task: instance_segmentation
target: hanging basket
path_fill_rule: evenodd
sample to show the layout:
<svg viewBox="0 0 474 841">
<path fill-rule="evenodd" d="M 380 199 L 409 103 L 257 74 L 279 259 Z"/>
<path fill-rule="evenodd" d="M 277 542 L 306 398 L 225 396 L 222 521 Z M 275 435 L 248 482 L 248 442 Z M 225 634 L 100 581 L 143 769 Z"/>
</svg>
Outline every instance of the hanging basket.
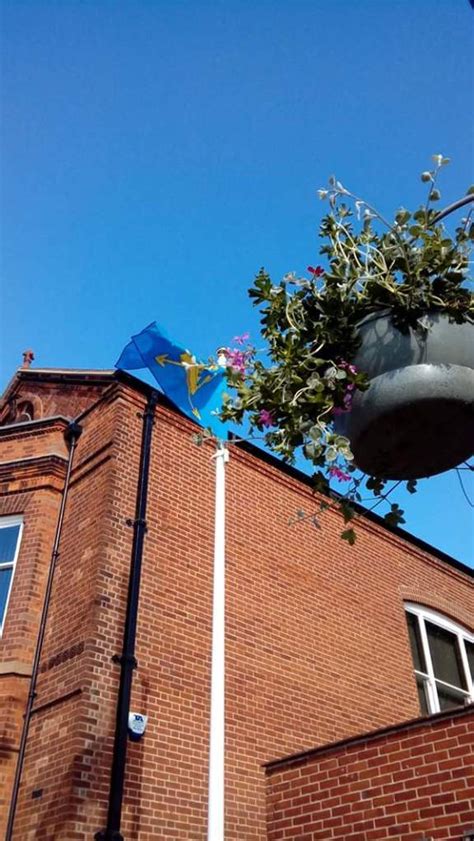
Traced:
<svg viewBox="0 0 474 841">
<path fill-rule="evenodd" d="M 470 321 L 460 324 L 450 322 L 447 316 L 437 313 L 424 316 L 420 329 L 403 333 L 393 326 L 389 314 L 383 313 L 366 317 L 359 325 L 362 344 L 354 361 L 358 368 L 368 374 L 370 381 L 368 391 L 356 393 L 351 412 L 336 418 L 336 429 L 350 439 L 356 465 L 367 474 L 391 479 L 413 479 L 425 477 L 449 470 L 468 459 L 474 453 L 474 324 Z"/>
</svg>

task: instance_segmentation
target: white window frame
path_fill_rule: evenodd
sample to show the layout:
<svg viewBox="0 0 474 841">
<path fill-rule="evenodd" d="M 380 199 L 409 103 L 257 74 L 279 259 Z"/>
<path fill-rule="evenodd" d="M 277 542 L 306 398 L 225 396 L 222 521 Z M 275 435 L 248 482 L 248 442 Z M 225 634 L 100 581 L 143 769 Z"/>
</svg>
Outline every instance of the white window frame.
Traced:
<svg viewBox="0 0 474 841">
<path fill-rule="evenodd" d="M 0 529 L 15 526 L 19 526 L 19 528 L 15 550 L 13 558 L 11 561 L 0 562 L 0 569 L 7 569 L 12 568 L 12 573 L 5 603 L 3 618 L 0 622 L 0 638 L 2 638 L 4 626 L 6 620 L 15 574 L 17 560 L 21 543 L 23 530 L 23 517 L 18 515 L 0 517 Z"/>
<path fill-rule="evenodd" d="M 417 618 L 422 648 L 427 672 L 422 672 L 414 668 L 414 674 L 423 681 L 429 714 L 441 712 L 438 696 L 437 683 L 458 693 L 464 695 L 464 700 L 466 704 L 474 702 L 474 675 L 471 676 L 465 644 L 466 640 L 474 645 L 474 635 L 464 627 L 438 612 L 414 603 L 406 602 L 404 606 L 407 613 L 414 614 Z M 465 690 L 447 683 L 435 677 L 425 623 L 427 621 L 449 632 L 457 637 L 461 660 L 468 689 Z"/>
</svg>

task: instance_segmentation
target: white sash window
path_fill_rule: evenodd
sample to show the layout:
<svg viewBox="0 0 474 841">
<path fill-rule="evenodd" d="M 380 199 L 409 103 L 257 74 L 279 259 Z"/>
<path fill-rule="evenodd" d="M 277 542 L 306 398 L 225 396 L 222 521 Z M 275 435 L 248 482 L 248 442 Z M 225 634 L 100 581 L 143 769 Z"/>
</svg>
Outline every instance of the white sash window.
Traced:
<svg viewBox="0 0 474 841">
<path fill-rule="evenodd" d="M 405 605 L 409 636 L 420 703 L 421 712 L 426 715 L 469 703 L 474 702 L 474 634 L 441 614 L 418 605 L 409 603 Z"/>
</svg>

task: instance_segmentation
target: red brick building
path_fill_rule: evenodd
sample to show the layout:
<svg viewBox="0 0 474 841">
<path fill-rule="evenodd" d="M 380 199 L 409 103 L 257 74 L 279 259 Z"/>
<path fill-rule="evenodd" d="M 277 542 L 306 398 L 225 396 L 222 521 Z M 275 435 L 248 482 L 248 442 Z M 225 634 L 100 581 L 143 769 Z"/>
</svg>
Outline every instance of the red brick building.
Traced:
<svg viewBox="0 0 474 841">
<path fill-rule="evenodd" d="M 473 827 L 472 714 L 474 663 L 474 595 L 471 570 L 399 529 L 387 529 L 375 515 L 360 516 L 355 547 L 341 541 L 338 514 L 326 511 L 319 530 L 307 521 L 288 523 L 298 509 L 311 510 L 314 500 L 306 477 L 248 446 L 232 445 L 227 472 L 226 727 L 226 841 L 294 839 L 463 839 Z M 14 823 L 13 839 L 90 839 L 105 826 L 120 665 L 113 659 L 121 650 L 131 553 L 144 412 L 151 388 L 130 376 L 115 372 L 24 369 L 20 369 L 6 391 L 0 409 L 0 805 L 2 833 L 6 823 L 43 604 L 66 481 L 68 489 Z M 193 442 L 194 426 L 162 399 L 155 412 L 148 492 L 147 531 L 144 546 L 132 708 L 149 716 L 143 741 L 129 743 L 121 829 L 127 841 L 206 839 L 214 494 L 213 447 Z M 67 433 L 72 418 L 83 428 L 71 462 L 71 440 Z"/>
</svg>

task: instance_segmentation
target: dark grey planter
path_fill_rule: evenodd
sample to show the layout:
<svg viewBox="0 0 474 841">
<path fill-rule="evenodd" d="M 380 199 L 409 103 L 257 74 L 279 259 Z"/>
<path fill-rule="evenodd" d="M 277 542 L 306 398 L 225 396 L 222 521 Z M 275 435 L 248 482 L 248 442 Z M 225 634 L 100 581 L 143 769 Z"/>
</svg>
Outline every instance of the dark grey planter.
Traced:
<svg viewBox="0 0 474 841">
<path fill-rule="evenodd" d="M 357 466 L 366 473 L 391 479 L 422 478 L 451 469 L 469 458 L 474 453 L 474 323 L 468 322 L 460 325 L 450 322 L 446 316 L 434 313 L 423 318 L 427 328 L 403 334 L 393 326 L 389 315 L 381 314 L 367 317 L 360 324 L 362 345 L 354 361 L 358 368 L 369 375 L 370 385 L 367 392 L 356 392 L 351 412 L 337 417 L 335 424 L 337 431 L 349 437 Z"/>
</svg>

